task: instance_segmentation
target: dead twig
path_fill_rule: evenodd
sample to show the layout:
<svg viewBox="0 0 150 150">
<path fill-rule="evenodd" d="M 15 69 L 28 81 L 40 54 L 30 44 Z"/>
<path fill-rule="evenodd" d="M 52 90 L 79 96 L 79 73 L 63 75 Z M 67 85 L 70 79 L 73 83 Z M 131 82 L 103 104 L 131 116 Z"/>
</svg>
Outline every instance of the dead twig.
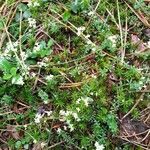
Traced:
<svg viewBox="0 0 150 150">
<path fill-rule="evenodd" d="M 149 23 L 144 16 L 139 16 L 141 15 L 137 13 L 125 0 L 123 0 L 125 3 L 130 9 L 138 18 L 146 27 L 150 28 L 150 24 Z"/>
</svg>

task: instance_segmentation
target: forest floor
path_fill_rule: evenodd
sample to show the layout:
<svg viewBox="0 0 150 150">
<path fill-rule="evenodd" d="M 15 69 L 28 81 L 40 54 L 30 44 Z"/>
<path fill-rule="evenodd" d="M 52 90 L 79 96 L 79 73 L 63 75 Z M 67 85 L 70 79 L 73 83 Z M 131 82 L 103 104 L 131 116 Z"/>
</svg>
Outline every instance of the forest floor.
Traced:
<svg viewBox="0 0 150 150">
<path fill-rule="evenodd" d="M 47 150 L 51 149 L 56 150 L 150 150 L 150 46 L 150 0 L 46 0 L 1 0 L 0 3 L 0 150 Z"/>
</svg>

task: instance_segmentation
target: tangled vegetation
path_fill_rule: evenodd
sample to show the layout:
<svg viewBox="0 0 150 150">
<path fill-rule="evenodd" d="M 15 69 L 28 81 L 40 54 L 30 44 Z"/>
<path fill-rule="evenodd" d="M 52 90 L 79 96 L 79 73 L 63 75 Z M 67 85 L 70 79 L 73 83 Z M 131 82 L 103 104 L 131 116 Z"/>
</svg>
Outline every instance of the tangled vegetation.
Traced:
<svg viewBox="0 0 150 150">
<path fill-rule="evenodd" d="M 150 74 L 149 70 L 150 58 L 150 0 L 47 0 L 1 0 L 0 3 L 0 150 L 46 150 L 50 149 L 59 150 L 111 150 L 130 150 L 134 149 L 139 150 L 150 149 L 150 94 Z"/>
</svg>

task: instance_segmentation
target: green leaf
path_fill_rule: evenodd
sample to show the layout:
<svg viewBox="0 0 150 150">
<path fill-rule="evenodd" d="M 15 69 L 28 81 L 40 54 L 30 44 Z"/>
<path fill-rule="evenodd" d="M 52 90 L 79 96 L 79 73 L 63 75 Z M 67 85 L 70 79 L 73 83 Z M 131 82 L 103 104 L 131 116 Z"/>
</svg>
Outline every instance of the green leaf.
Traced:
<svg viewBox="0 0 150 150">
<path fill-rule="evenodd" d="M 27 6 L 25 4 L 21 3 L 18 5 L 18 7 L 19 11 L 23 11 L 23 12 L 27 10 Z"/>
<path fill-rule="evenodd" d="M 19 75 L 17 75 L 13 77 L 12 80 L 12 84 L 21 85 L 23 85 L 24 84 L 23 79 L 23 77 Z"/>
<path fill-rule="evenodd" d="M 23 13 L 23 17 L 27 19 L 27 18 L 31 17 L 31 12 L 28 10 L 27 10 Z"/>
<path fill-rule="evenodd" d="M 47 45 L 49 49 L 53 44 L 53 41 L 51 40 L 49 40 Z"/>
<path fill-rule="evenodd" d="M 68 20 L 71 16 L 70 12 L 69 11 L 65 11 L 63 15 L 63 19 L 64 21 L 68 21 Z"/>
<path fill-rule="evenodd" d="M 45 91 L 44 92 L 41 88 L 38 93 L 38 95 L 44 102 L 48 102 L 49 100 L 48 95 Z"/>
<path fill-rule="evenodd" d="M 8 80 L 12 78 L 12 74 L 5 74 L 3 77 L 4 80 Z"/>
<path fill-rule="evenodd" d="M 8 60 L 2 57 L 0 57 L 0 70 L 4 71 L 5 73 L 9 73 L 10 71 L 10 70 L 13 66 Z"/>
<path fill-rule="evenodd" d="M 10 71 L 11 75 L 14 76 L 16 75 L 17 69 L 18 68 L 12 67 Z"/>
</svg>

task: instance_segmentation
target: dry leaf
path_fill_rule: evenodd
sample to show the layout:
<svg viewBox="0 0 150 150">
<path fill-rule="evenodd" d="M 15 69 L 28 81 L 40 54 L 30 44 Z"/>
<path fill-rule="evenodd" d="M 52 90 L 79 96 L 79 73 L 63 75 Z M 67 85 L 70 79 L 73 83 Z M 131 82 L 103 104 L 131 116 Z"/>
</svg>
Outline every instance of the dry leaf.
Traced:
<svg viewBox="0 0 150 150">
<path fill-rule="evenodd" d="M 17 140 L 20 139 L 20 135 L 18 131 L 17 132 L 16 128 L 10 125 L 9 126 L 8 124 L 7 129 L 11 137 Z"/>
<path fill-rule="evenodd" d="M 131 34 L 131 43 L 135 45 L 137 45 L 137 50 L 142 52 L 142 50 L 143 52 L 146 48 L 142 40 L 139 39 L 137 35 Z"/>
<path fill-rule="evenodd" d="M 41 143 L 36 143 L 35 145 L 34 143 L 32 150 L 42 150 L 41 145 Z"/>
</svg>

